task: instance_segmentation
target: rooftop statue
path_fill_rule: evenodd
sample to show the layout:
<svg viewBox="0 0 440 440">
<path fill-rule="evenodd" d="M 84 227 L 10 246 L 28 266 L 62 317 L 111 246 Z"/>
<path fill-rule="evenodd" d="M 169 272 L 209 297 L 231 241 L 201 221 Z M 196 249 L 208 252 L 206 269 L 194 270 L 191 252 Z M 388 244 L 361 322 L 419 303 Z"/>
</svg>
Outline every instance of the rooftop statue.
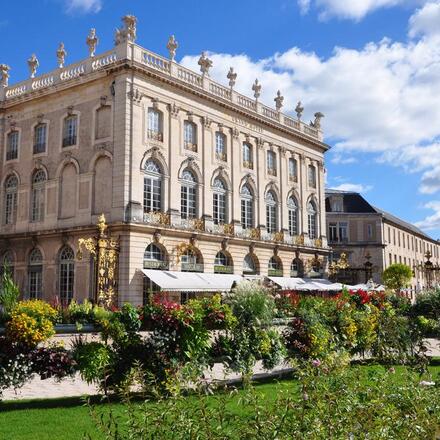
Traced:
<svg viewBox="0 0 440 440">
<path fill-rule="evenodd" d="M 237 73 L 235 73 L 233 67 L 230 67 L 229 71 L 227 75 L 227 79 L 229 80 L 229 85 L 231 88 L 232 89 L 236 83 Z"/>
<path fill-rule="evenodd" d="M 166 46 L 169 52 L 169 57 L 171 61 L 174 61 L 177 48 L 178 48 L 178 43 L 175 39 L 175 35 L 171 35 Z"/>
<path fill-rule="evenodd" d="M 122 19 L 124 26 L 116 30 L 115 37 L 115 46 L 127 41 L 134 43 L 136 39 L 136 30 L 137 18 L 133 15 L 125 15 Z"/>
<path fill-rule="evenodd" d="M 39 66 L 39 62 L 35 54 L 32 54 L 30 58 L 27 61 L 29 69 L 30 74 L 30 78 L 34 78 L 36 74 L 37 70 L 37 69 Z"/>
<path fill-rule="evenodd" d="M 259 84 L 258 79 L 256 79 L 252 87 L 252 89 L 254 92 L 254 96 L 257 101 L 261 94 L 261 84 Z"/>
<path fill-rule="evenodd" d="M 8 65 L 4 64 L 0 64 L 0 86 L 7 87 L 8 85 L 8 81 L 10 76 L 9 72 L 10 68 Z"/>
<path fill-rule="evenodd" d="M 61 42 L 56 52 L 57 58 L 57 60 L 59 68 L 64 68 L 65 58 L 67 56 L 67 52 L 65 49 L 64 43 L 62 42 Z"/>
<path fill-rule="evenodd" d="M 209 70 L 212 66 L 212 61 L 207 57 L 205 52 L 202 52 L 202 53 L 198 61 L 198 65 L 200 66 L 200 70 L 202 73 L 202 75 L 206 75 L 209 76 Z"/>
<path fill-rule="evenodd" d="M 280 90 L 278 90 L 277 93 L 277 95 L 274 100 L 275 102 L 276 109 L 279 113 L 281 110 L 281 109 L 283 106 L 284 97 L 281 94 Z"/>
<path fill-rule="evenodd" d="M 96 37 L 96 32 L 95 28 L 91 28 L 90 31 L 89 35 L 87 36 L 86 43 L 89 49 L 89 54 L 90 58 L 95 56 L 96 48 L 99 42 L 99 40 L 97 36 Z"/>
</svg>

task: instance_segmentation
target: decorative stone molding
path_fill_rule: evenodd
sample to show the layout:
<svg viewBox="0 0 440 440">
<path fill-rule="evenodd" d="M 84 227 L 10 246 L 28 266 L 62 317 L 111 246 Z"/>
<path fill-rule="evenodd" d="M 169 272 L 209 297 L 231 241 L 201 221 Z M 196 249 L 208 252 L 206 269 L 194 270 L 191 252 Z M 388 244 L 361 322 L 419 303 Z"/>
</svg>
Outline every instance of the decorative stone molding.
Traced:
<svg viewBox="0 0 440 440">
<path fill-rule="evenodd" d="M 108 97 L 105 95 L 104 95 L 100 97 L 100 103 L 101 107 L 106 106 Z"/>
<path fill-rule="evenodd" d="M 95 28 L 91 28 L 90 31 L 89 35 L 87 36 L 86 43 L 88 47 L 89 52 L 89 56 L 93 58 L 95 56 L 96 48 L 99 43 L 99 39 L 96 35 L 96 31 Z"/>
<path fill-rule="evenodd" d="M 284 157 L 286 156 L 287 150 L 285 147 L 281 146 L 279 148 L 280 154 Z"/>
<path fill-rule="evenodd" d="M 43 122 L 44 118 L 44 114 L 42 113 L 41 113 L 37 115 L 37 121 L 40 125 Z"/>
<path fill-rule="evenodd" d="M 132 99 L 134 103 L 139 104 L 140 104 L 141 101 L 144 95 L 142 94 L 138 88 L 134 88 L 128 92 L 128 96 Z"/>
<path fill-rule="evenodd" d="M 191 122 L 193 122 L 194 116 L 193 112 L 192 111 L 188 111 L 187 114 L 187 120 Z"/>
<path fill-rule="evenodd" d="M 67 107 L 67 113 L 69 116 L 73 115 L 74 108 L 75 107 L 71 105 Z"/>
<path fill-rule="evenodd" d="M 239 130 L 235 127 L 232 130 L 232 135 L 234 139 L 238 139 L 240 134 Z"/>
<path fill-rule="evenodd" d="M 224 127 L 222 123 L 218 123 L 217 126 L 218 124 L 218 131 L 221 133 L 225 132 L 224 131 Z"/>
<path fill-rule="evenodd" d="M 180 108 L 176 105 L 175 101 L 174 103 L 170 105 L 170 111 L 171 115 L 173 118 L 177 118 L 179 114 Z"/>
<path fill-rule="evenodd" d="M 203 118 L 202 116 L 202 123 L 205 128 L 209 128 L 211 127 L 212 121 L 208 116 L 204 116 Z"/>
<path fill-rule="evenodd" d="M 257 139 L 257 145 L 259 149 L 262 149 L 264 146 L 265 141 L 264 140 L 264 139 L 260 137 L 258 138 Z"/>
<path fill-rule="evenodd" d="M 159 106 L 159 99 L 157 98 L 153 98 L 151 99 L 152 105 L 152 107 L 156 110 L 158 110 Z"/>
</svg>

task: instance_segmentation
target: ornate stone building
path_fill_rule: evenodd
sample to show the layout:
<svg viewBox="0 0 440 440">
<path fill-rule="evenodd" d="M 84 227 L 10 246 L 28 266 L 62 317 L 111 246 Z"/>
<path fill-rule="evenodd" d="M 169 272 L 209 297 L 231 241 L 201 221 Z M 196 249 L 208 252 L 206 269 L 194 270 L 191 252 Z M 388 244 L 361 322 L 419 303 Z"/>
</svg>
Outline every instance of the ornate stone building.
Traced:
<svg viewBox="0 0 440 440">
<path fill-rule="evenodd" d="M 120 241 L 119 274 L 119 301 L 142 302 L 145 289 L 157 287 L 144 274 L 143 269 L 231 274 L 308 275 L 326 267 L 328 252 L 325 223 L 323 155 L 328 148 L 323 142 L 319 112 L 309 125 L 301 121 L 302 105 L 297 106 L 297 119 L 282 113 L 283 97 L 278 93 L 273 110 L 259 102 L 261 86 L 256 80 L 253 99 L 234 91 L 237 74 L 231 69 L 227 75 L 229 87 L 218 84 L 209 77 L 211 62 L 204 53 L 199 59 L 201 74 L 189 70 L 173 61 L 178 44 L 172 36 L 168 42 L 169 58 L 160 57 L 136 44 L 136 18 L 127 16 L 115 39 L 115 48 L 100 55 L 95 54 L 98 39 L 94 28 L 87 38 L 89 57 L 75 64 L 65 65 L 66 50 L 62 44 L 56 52 L 58 69 L 38 75 L 39 62 L 34 54 L 29 60 L 30 79 L 9 86 L 9 66 L 0 64 L 1 225 L 0 230 L 0 262 L 11 266 L 16 280 L 26 296 L 50 299 L 56 294 L 64 300 L 94 296 L 93 261 L 88 254 L 78 261 L 78 238 L 93 236 L 98 216 L 105 213 L 110 233 Z"/>
<path fill-rule="evenodd" d="M 435 240 L 413 225 L 369 204 L 360 194 L 353 192 L 330 190 L 326 190 L 326 202 L 328 237 L 328 241 L 333 249 L 333 257 L 336 261 L 342 252 L 347 254 L 350 266 L 361 269 L 368 260 L 372 265 L 373 280 L 378 283 L 382 282 L 382 272 L 390 265 L 396 263 L 402 263 L 412 268 L 414 275 L 412 282 L 412 293 L 427 286 L 427 281 L 425 273 L 421 268 L 425 262 L 427 251 L 431 256 L 430 261 L 437 267 L 440 262 L 440 241 Z M 358 279 L 348 280 L 350 284 L 361 283 L 365 282 L 362 271 L 358 271 Z M 433 274 L 433 278 L 438 278 L 437 274 Z"/>
</svg>

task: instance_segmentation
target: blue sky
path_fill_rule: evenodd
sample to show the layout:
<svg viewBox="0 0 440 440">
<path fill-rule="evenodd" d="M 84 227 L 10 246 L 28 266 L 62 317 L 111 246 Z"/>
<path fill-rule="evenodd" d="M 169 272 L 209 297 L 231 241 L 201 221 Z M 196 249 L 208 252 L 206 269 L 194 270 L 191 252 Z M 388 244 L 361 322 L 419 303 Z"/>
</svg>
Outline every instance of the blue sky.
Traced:
<svg viewBox="0 0 440 440">
<path fill-rule="evenodd" d="M 291 113 L 299 99 L 305 107 L 308 120 L 316 110 L 326 114 L 323 124 L 326 141 L 333 147 L 326 157 L 328 187 L 359 190 L 371 203 L 418 225 L 435 238 L 440 238 L 440 73 L 440 0 L 225 0 L 216 2 L 189 0 L 169 0 L 165 2 L 146 0 L 17 0 L 13 2 L 3 2 L 0 20 L 0 62 L 11 65 L 11 84 L 28 76 L 26 60 L 35 51 L 40 61 L 39 73 L 43 73 L 56 67 L 55 51 L 60 41 L 64 42 L 68 55 L 67 62 L 74 62 L 88 55 L 85 39 L 90 28 L 95 27 L 100 40 L 98 54 L 113 46 L 113 33 L 123 14 L 130 13 L 138 17 L 138 43 L 155 52 L 166 55 L 166 43 L 170 34 L 174 34 L 179 43 L 177 59 L 187 66 L 196 68 L 200 52 L 206 49 L 214 62 L 212 76 L 225 84 L 228 67 L 233 65 L 238 74 L 237 89 L 250 95 L 250 86 L 257 76 L 263 86 L 262 100 L 271 106 L 278 88 L 285 97 L 285 111 Z"/>
</svg>

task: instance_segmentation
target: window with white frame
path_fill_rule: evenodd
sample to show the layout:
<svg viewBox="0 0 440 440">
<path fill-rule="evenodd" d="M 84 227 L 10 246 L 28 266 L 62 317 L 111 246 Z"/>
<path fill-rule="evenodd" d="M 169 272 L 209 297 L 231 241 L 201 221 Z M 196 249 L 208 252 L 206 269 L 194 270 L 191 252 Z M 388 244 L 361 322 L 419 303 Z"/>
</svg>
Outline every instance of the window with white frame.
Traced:
<svg viewBox="0 0 440 440">
<path fill-rule="evenodd" d="M 6 160 L 13 160 L 18 159 L 19 137 L 19 132 L 18 130 L 14 130 L 10 132 L 9 132 L 7 136 L 6 156 Z"/>
<path fill-rule="evenodd" d="M 184 170 L 182 175 L 181 192 L 181 219 L 191 219 L 197 217 L 197 181 L 194 175 L 189 169 Z"/>
<path fill-rule="evenodd" d="M 232 264 L 229 257 L 225 252 L 221 251 L 220 251 L 216 254 L 214 262 L 214 273 L 232 273 Z"/>
<path fill-rule="evenodd" d="M 203 265 L 199 256 L 197 252 L 191 249 L 187 249 L 181 257 L 181 270 L 188 272 L 203 272 Z"/>
<path fill-rule="evenodd" d="M 77 141 L 78 121 L 78 115 L 69 115 L 64 119 L 63 130 L 63 141 L 62 145 L 65 147 L 76 145 Z"/>
<path fill-rule="evenodd" d="M 35 126 L 34 131 L 34 135 L 33 154 L 37 154 L 44 153 L 46 150 L 47 128 L 47 124 L 45 123 L 40 123 Z"/>
<path fill-rule="evenodd" d="M 244 167 L 249 169 L 253 169 L 253 162 L 252 145 L 247 142 L 243 142 L 243 165 Z"/>
<path fill-rule="evenodd" d="M 288 214 L 288 221 L 289 233 L 292 237 L 298 235 L 299 231 L 298 224 L 298 205 L 295 198 L 292 196 L 290 196 L 287 202 Z"/>
<path fill-rule="evenodd" d="M 271 150 L 267 151 L 267 168 L 268 174 L 275 175 L 276 175 L 276 153 L 273 151 L 269 151 Z"/>
<path fill-rule="evenodd" d="M 247 184 L 243 185 L 240 193 L 241 201 L 241 223 L 243 229 L 249 229 L 254 227 L 254 198 L 253 193 L 250 188 Z"/>
<path fill-rule="evenodd" d="M 316 207 L 313 201 L 310 201 L 307 206 L 308 222 L 308 233 L 310 238 L 312 239 L 316 239 L 317 237 L 317 212 Z"/>
<path fill-rule="evenodd" d="M 308 179 L 309 187 L 314 188 L 316 188 L 316 167 L 312 165 L 309 165 L 308 168 Z"/>
<path fill-rule="evenodd" d="M 42 278 L 43 262 L 42 255 L 39 249 L 35 248 L 29 253 L 28 276 L 28 291 L 30 299 L 42 299 Z"/>
<path fill-rule="evenodd" d="M 268 233 L 272 233 L 277 231 L 278 221 L 277 215 L 278 209 L 278 205 L 276 196 L 273 191 L 268 191 L 266 195 L 266 226 Z"/>
<path fill-rule="evenodd" d="M 4 211 L 5 215 L 4 220 L 5 224 L 14 224 L 16 219 L 17 205 L 18 178 L 14 175 L 11 175 L 6 179 L 5 184 L 5 190 Z"/>
<path fill-rule="evenodd" d="M 71 247 L 66 246 L 61 249 L 59 256 L 59 293 L 60 299 L 63 304 L 68 304 L 73 299 L 74 291 L 75 267 L 75 262 L 74 253 Z"/>
<path fill-rule="evenodd" d="M 338 240 L 338 227 L 337 223 L 333 222 L 332 222 L 330 223 L 329 224 L 329 241 L 332 242 L 337 242 Z"/>
<path fill-rule="evenodd" d="M 143 205 L 144 213 L 161 211 L 162 207 L 162 175 L 161 170 L 159 166 L 156 162 L 152 160 L 148 160 L 145 164 L 144 169 L 144 188 Z"/>
<path fill-rule="evenodd" d="M 225 161 L 227 160 L 226 149 L 226 136 L 222 133 L 218 131 L 215 134 L 215 148 L 216 158 L 220 160 Z"/>
<path fill-rule="evenodd" d="M 338 232 L 339 240 L 342 242 L 346 242 L 348 239 L 348 223 L 346 222 L 339 222 L 338 225 Z"/>
<path fill-rule="evenodd" d="M 155 139 L 153 140 L 163 141 L 163 122 L 162 113 L 158 110 L 154 108 L 148 108 L 148 122 L 147 135 L 149 139 Z"/>
<path fill-rule="evenodd" d="M 298 181 L 298 177 L 297 160 L 293 158 L 289 158 L 289 180 L 296 182 Z"/>
<path fill-rule="evenodd" d="M 184 121 L 184 148 L 193 151 L 197 152 L 197 129 L 196 124 L 190 121 Z"/>
<path fill-rule="evenodd" d="M 45 199 L 45 195 L 46 173 L 42 170 L 36 170 L 33 175 L 32 179 L 31 202 L 31 222 L 39 222 L 43 220 L 44 216 Z"/>
<path fill-rule="evenodd" d="M 168 267 L 166 260 L 165 255 L 160 246 L 159 246 L 154 243 L 150 243 L 145 250 L 144 255 L 144 268 L 155 269 L 167 269 Z"/>
<path fill-rule="evenodd" d="M 213 220 L 214 224 L 222 224 L 227 223 L 227 194 L 226 187 L 223 180 L 219 178 L 215 178 L 213 186 Z"/>
</svg>

